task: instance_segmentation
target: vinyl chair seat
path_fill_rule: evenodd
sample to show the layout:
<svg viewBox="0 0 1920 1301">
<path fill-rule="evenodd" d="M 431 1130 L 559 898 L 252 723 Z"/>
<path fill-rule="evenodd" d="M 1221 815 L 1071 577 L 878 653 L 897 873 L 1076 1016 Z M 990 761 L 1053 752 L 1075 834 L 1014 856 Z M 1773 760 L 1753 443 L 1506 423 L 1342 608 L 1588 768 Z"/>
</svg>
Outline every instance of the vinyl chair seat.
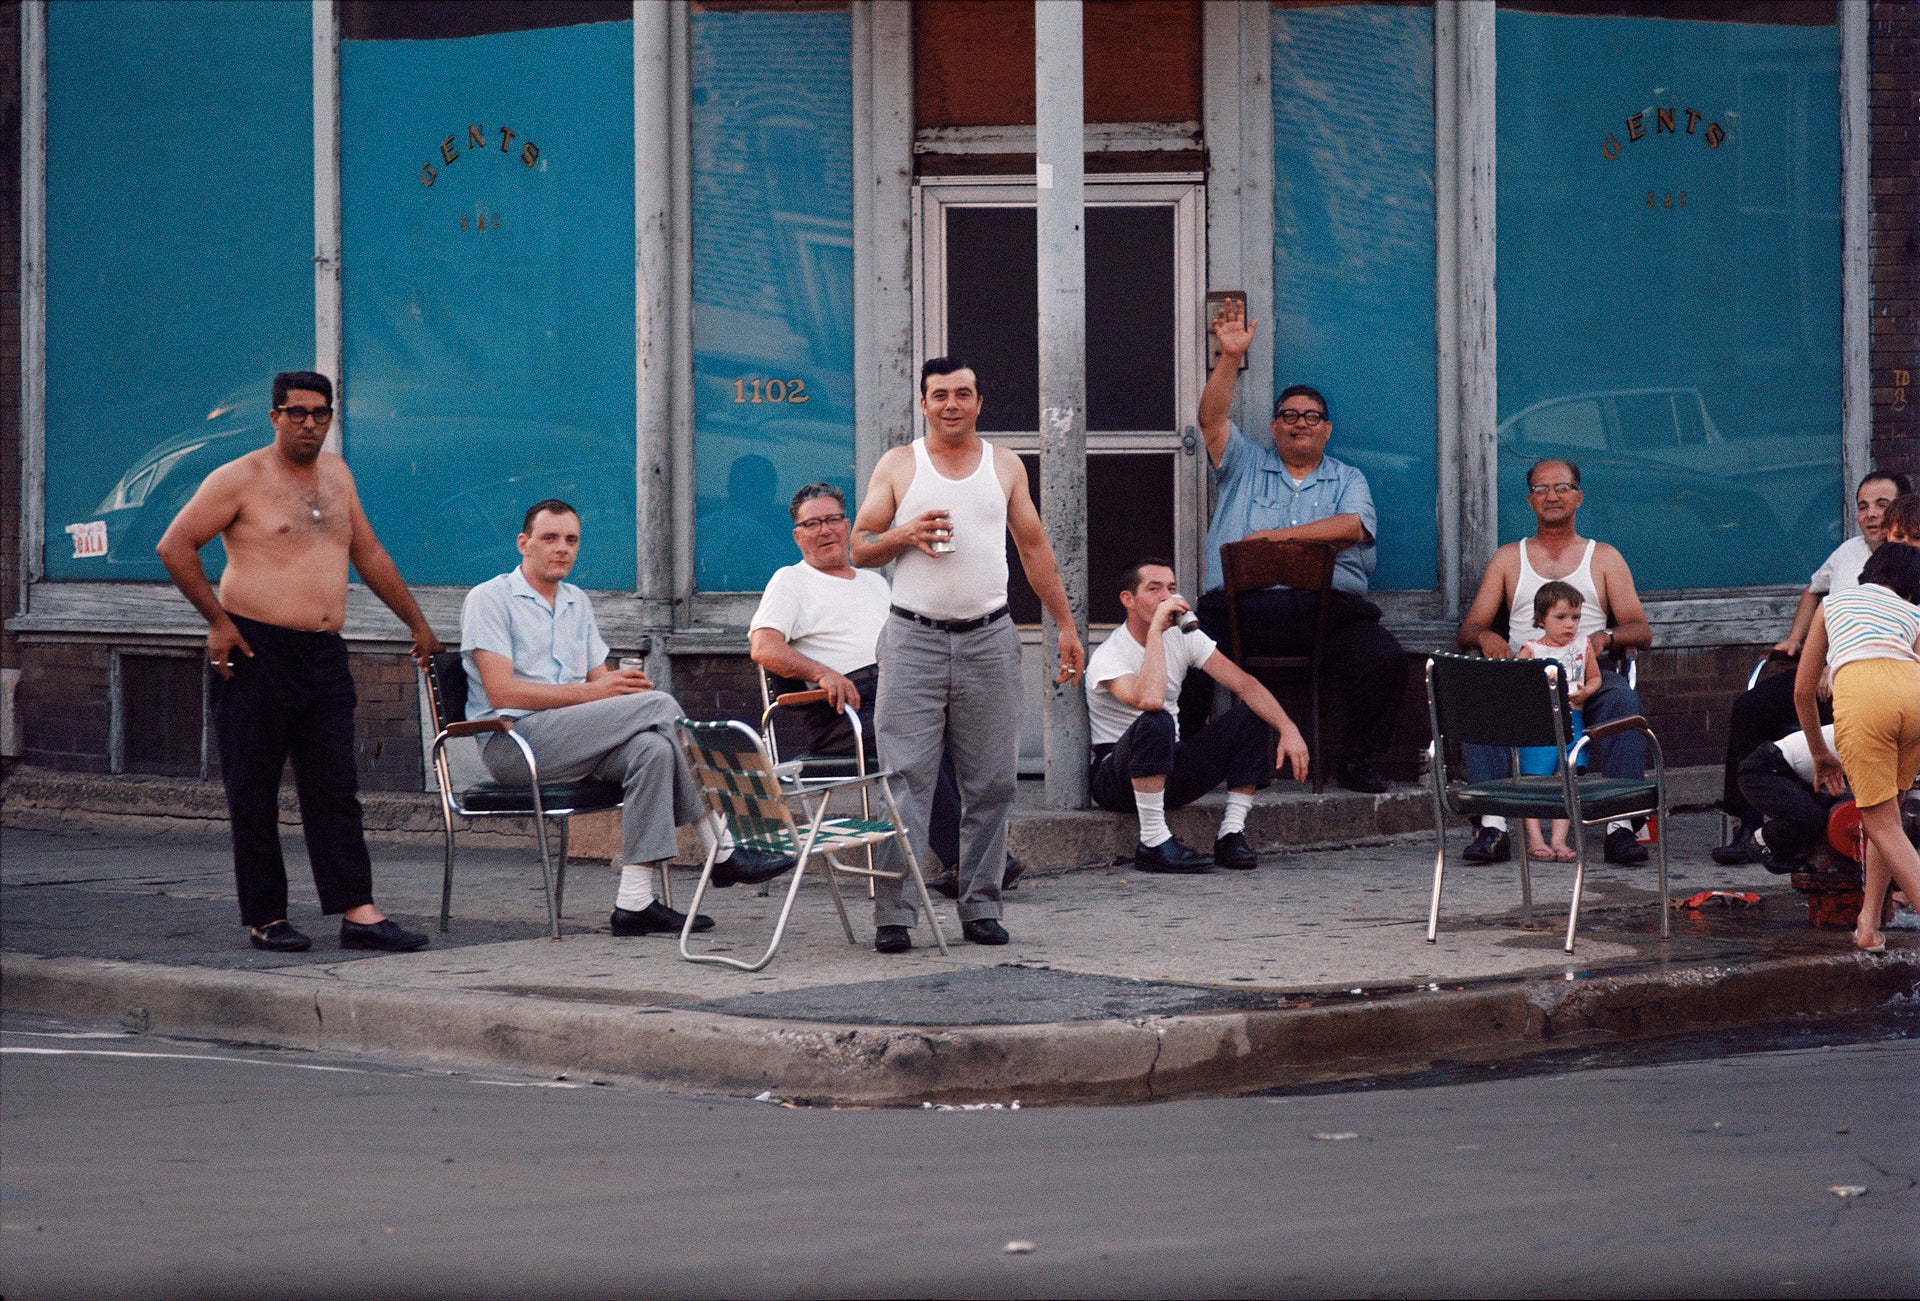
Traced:
<svg viewBox="0 0 1920 1301">
<path fill-rule="evenodd" d="M 546 815 L 552 816 L 614 808 L 622 804 L 623 790 L 618 784 L 596 780 L 563 782 L 543 782 L 540 788 Z M 534 804 L 531 789 L 524 785 L 508 785 L 487 781 L 464 788 L 458 802 L 463 810 L 490 813 L 534 813 Z"/>
<path fill-rule="evenodd" d="M 1448 802 L 1454 813 L 1469 817 L 1489 815 L 1550 819 L 1569 817 L 1560 776 L 1522 776 L 1451 787 Z M 1638 815 L 1655 805 L 1658 793 L 1654 782 L 1596 776 L 1581 776 L 1577 780 L 1581 810 L 1585 821 Z"/>
</svg>

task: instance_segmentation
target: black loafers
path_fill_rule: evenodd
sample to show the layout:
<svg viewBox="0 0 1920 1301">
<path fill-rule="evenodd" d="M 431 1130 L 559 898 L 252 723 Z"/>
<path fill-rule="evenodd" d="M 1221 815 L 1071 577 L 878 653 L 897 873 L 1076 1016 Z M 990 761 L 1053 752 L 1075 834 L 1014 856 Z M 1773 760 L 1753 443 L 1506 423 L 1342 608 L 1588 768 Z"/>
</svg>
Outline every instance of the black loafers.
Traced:
<svg viewBox="0 0 1920 1301">
<path fill-rule="evenodd" d="M 1760 852 L 1755 847 L 1752 831 L 1743 823 L 1736 825 L 1732 838 L 1725 844 L 1713 848 L 1710 852 L 1712 860 L 1718 865 L 1739 865 L 1761 862 Z"/>
<path fill-rule="evenodd" d="M 714 863 L 710 879 L 713 886 L 724 888 L 738 884 L 755 885 L 771 880 L 792 868 L 796 860 L 792 856 L 736 847 L 727 858 Z"/>
<path fill-rule="evenodd" d="M 287 920 L 282 919 L 261 927 L 250 928 L 249 940 L 253 948 L 271 952 L 300 952 L 308 950 L 311 945 L 311 938 L 294 928 Z"/>
<path fill-rule="evenodd" d="M 962 921 L 963 936 L 967 941 L 982 945 L 1004 945 L 1009 943 L 1010 935 L 995 918 L 981 918 Z"/>
<path fill-rule="evenodd" d="M 1212 857 L 1184 846 L 1177 839 L 1171 838 L 1156 846 L 1149 846 L 1142 842 L 1136 844 L 1134 863 L 1135 869 L 1147 872 L 1183 874 L 1197 874 L 1211 871 L 1214 861 Z"/>
<path fill-rule="evenodd" d="M 960 891 L 956 870 L 948 868 L 939 875 L 927 878 L 928 889 L 949 899 L 958 899 Z M 1002 887 L 1003 891 L 1016 889 L 1018 880 L 1025 874 L 1026 865 L 1018 859 L 1008 857 Z"/>
<path fill-rule="evenodd" d="M 618 937 L 681 932 L 686 920 L 686 915 L 655 900 L 642 910 L 629 910 L 616 907 L 610 915 L 611 932 Z M 715 923 L 709 915 L 700 914 L 696 916 L 692 930 L 696 933 L 711 930 Z"/>
<path fill-rule="evenodd" d="M 1633 830 L 1623 827 L 1607 832 L 1604 844 L 1604 857 L 1606 862 L 1621 865 L 1639 865 L 1648 862 L 1649 854 L 1647 848 L 1638 841 Z"/>
<path fill-rule="evenodd" d="M 1512 855 L 1511 840 L 1508 832 L 1489 826 L 1482 826 L 1461 855 L 1466 863 L 1490 864 L 1510 861 Z"/>
<path fill-rule="evenodd" d="M 898 954 L 911 950 L 912 944 L 910 929 L 903 925 L 887 925 L 877 927 L 874 943 L 874 947 L 877 952 L 885 954 Z"/>
<path fill-rule="evenodd" d="M 1258 857 L 1242 832 L 1233 832 L 1218 838 L 1213 847 L 1212 857 L 1215 863 L 1226 868 L 1238 870 L 1250 870 L 1258 866 Z"/>
<path fill-rule="evenodd" d="M 1012 890 L 1017 888 L 1017 883 L 1026 871 L 1026 865 L 1020 860 L 1009 855 L 1002 883 L 1002 890 Z"/>
<path fill-rule="evenodd" d="M 425 947 L 429 941 L 427 934 L 405 930 L 390 918 L 369 925 L 342 920 L 340 934 L 340 946 L 344 949 L 362 949 L 389 952 L 409 952 Z"/>
</svg>

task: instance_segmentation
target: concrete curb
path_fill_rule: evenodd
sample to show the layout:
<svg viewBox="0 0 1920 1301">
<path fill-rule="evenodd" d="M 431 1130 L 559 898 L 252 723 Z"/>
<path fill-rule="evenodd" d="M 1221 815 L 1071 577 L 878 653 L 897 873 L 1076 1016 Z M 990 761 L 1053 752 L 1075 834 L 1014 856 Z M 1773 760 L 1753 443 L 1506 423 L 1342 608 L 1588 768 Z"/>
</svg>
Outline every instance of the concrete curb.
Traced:
<svg viewBox="0 0 1920 1301">
<path fill-rule="evenodd" d="M 1416 1072 L 1436 1062 L 1509 1058 L 1575 1043 L 1602 1043 L 1869 1009 L 1920 991 L 1920 948 L 1870 955 L 1850 954 L 1681 967 L 1580 980 L 1536 978 L 1460 990 L 1403 993 L 1318 1006 L 1020 1026 L 874 1027 L 795 1022 L 474 993 L 368 988 L 305 977 L 14 954 L 0 955 L 0 1000 L 8 1010 L 117 1022 L 139 1031 L 234 1039 L 308 1049 L 405 1055 L 470 1066 L 631 1077 L 690 1088 L 856 1105 L 903 1105 L 925 1101 L 1136 1102 Z"/>
</svg>

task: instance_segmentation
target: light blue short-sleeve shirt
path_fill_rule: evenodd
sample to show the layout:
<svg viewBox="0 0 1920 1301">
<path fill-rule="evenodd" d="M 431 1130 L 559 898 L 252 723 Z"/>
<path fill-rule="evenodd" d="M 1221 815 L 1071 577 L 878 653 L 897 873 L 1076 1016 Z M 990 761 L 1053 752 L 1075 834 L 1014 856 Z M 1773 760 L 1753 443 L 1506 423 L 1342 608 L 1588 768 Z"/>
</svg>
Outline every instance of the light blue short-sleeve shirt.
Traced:
<svg viewBox="0 0 1920 1301">
<path fill-rule="evenodd" d="M 559 583 L 552 607 L 532 588 L 519 567 L 472 588 L 463 604 L 461 649 L 469 686 L 467 716 L 469 720 L 525 716 L 530 710 L 491 707 L 472 653 L 482 649 L 510 658 L 515 679 L 551 685 L 583 682 L 594 667 L 605 663 L 611 651 L 599 633 L 591 602 L 582 589 L 565 582 Z"/>
<path fill-rule="evenodd" d="M 1272 444 L 1255 444 L 1232 422 L 1216 477 L 1217 506 L 1205 542 L 1205 591 L 1224 587 L 1219 547 L 1240 540 L 1257 531 L 1297 526 L 1349 513 L 1359 516 L 1369 539 L 1365 544 L 1345 548 L 1337 554 L 1333 581 L 1336 589 L 1365 595 L 1376 563 L 1376 512 L 1368 483 L 1359 469 L 1328 455 L 1305 481 L 1297 486 Z"/>
</svg>

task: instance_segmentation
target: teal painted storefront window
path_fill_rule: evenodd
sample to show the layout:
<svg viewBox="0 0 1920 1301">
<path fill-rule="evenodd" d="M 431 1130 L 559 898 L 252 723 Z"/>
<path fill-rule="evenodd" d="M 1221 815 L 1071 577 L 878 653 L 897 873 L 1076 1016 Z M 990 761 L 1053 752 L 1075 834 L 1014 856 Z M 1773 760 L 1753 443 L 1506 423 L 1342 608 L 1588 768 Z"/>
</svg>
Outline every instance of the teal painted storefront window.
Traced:
<svg viewBox="0 0 1920 1301">
<path fill-rule="evenodd" d="M 1334 431 L 1327 451 L 1366 473 L 1379 516 L 1375 589 L 1433 590 L 1437 582 L 1433 52 L 1431 9 L 1389 5 L 1336 5 L 1273 11 L 1272 23 L 1275 178 L 1274 321 L 1274 393 L 1293 383 L 1310 383 L 1327 397 Z M 1268 438 L 1264 414 L 1248 437 Z"/>
<path fill-rule="evenodd" d="M 712 11 L 692 15 L 692 165 L 696 588 L 705 591 L 759 591 L 776 568 L 799 560 L 785 505 L 792 491 L 806 483 L 825 479 L 841 486 L 854 504 L 852 126 L 850 18 L 846 12 Z"/>
<path fill-rule="evenodd" d="M 55 0 L 47 14 L 46 576 L 56 580 L 166 580 L 153 545 L 209 470 L 271 440 L 268 381 L 275 371 L 309 367 L 314 355 L 311 24 L 307 7 L 277 3 L 89 3 Z M 210 573 L 223 569 L 224 554 L 217 540 L 205 554 Z"/>
<path fill-rule="evenodd" d="M 1837 27 L 1503 12 L 1497 15 L 1499 536 L 1506 541 L 1532 532 L 1523 476 L 1537 458 L 1570 457 L 1584 472 L 1580 532 L 1619 546 L 1646 591 L 1803 582 L 1840 538 L 1840 192 Z M 1744 6 L 1742 16 L 1766 15 L 1766 6 Z"/>
<path fill-rule="evenodd" d="M 471 585 L 517 564 L 514 541 L 527 505 L 555 496 L 578 508 L 584 537 L 573 581 L 592 589 L 632 590 L 635 579 L 635 364 L 632 24 L 611 22 L 445 39 L 341 42 L 345 448 L 370 519 L 409 582 Z"/>
</svg>

